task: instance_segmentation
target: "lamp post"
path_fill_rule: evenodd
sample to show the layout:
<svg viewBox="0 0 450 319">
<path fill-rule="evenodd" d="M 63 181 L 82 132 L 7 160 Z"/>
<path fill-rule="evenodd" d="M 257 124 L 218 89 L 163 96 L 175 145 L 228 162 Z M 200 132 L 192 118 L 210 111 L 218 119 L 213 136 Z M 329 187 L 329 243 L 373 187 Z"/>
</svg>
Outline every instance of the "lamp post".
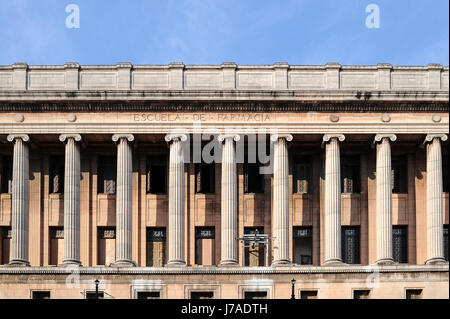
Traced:
<svg viewBox="0 0 450 319">
<path fill-rule="evenodd" d="M 292 290 L 291 299 L 295 299 L 295 285 L 296 281 L 297 280 L 293 279 L 291 281 Z"/>
<path fill-rule="evenodd" d="M 97 278 L 95 281 L 95 299 L 99 300 L 97 299 L 99 299 L 98 288 L 99 284 L 99 280 Z"/>
</svg>

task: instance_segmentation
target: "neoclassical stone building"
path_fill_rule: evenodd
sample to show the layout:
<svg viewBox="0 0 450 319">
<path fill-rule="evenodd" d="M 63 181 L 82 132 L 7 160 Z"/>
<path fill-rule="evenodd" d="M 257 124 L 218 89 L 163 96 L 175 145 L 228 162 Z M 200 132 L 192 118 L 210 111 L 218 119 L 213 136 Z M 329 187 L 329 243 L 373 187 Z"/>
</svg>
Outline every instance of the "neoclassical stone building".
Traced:
<svg viewBox="0 0 450 319">
<path fill-rule="evenodd" d="M 178 62 L 163 66 L 120 63 L 114 66 L 81 66 L 75 62 L 59 66 L 30 66 L 20 63 L 0 68 L 0 298 L 91 298 L 98 278 L 102 298 L 291 298 L 291 279 L 295 279 L 295 298 L 449 298 L 448 230 L 449 212 L 448 134 L 449 130 L 449 68 L 438 65 L 408 67 L 379 64 L 375 66 L 342 66 L 334 62 L 321 66 L 296 66 L 283 63 L 260 66 L 240 66 L 233 64 L 190 66 Z"/>
</svg>

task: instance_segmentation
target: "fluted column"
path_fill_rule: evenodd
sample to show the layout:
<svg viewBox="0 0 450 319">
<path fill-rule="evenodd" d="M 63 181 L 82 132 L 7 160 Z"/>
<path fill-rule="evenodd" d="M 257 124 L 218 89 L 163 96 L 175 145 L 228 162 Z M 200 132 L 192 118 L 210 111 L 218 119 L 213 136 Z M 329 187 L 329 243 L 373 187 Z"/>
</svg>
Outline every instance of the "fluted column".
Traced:
<svg viewBox="0 0 450 319">
<path fill-rule="evenodd" d="M 130 143 L 134 140 L 134 136 L 130 134 L 117 134 L 112 136 L 113 142 L 117 142 L 117 160 L 116 215 L 116 260 L 113 266 L 135 266 L 135 264 L 132 260 L 132 149 Z"/>
<path fill-rule="evenodd" d="M 11 255 L 10 265 L 21 266 L 29 266 L 28 255 L 28 235 L 29 227 L 28 223 L 29 217 L 29 147 L 27 143 L 30 140 L 28 135 L 22 134 L 24 135 L 8 135 L 7 140 L 14 143 L 13 157 L 12 204 L 12 232 Z"/>
<path fill-rule="evenodd" d="M 59 136 L 60 142 L 66 142 L 65 149 L 65 164 L 64 187 L 64 256 L 63 265 L 80 265 L 80 181 L 81 174 L 80 169 L 80 152 L 79 143 L 82 137 L 78 134 L 64 134 Z"/>
<path fill-rule="evenodd" d="M 169 250 L 168 265 L 176 266 L 177 265 L 181 266 L 186 265 L 184 249 L 185 249 L 185 237 L 184 239 L 185 217 L 184 215 L 185 211 L 184 163 L 184 152 L 182 142 L 187 141 L 187 136 L 183 134 L 173 134 L 169 135 L 166 135 L 165 139 L 170 145 L 169 181 Z"/>
<path fill-rule="evenodd" d="M 226 266 L 231 265 L 238 265 L 237 236 L 238 238 L 237 219 L 237 180 L 236 169 L 235 142 L 240 141 L 240 135 L 219 135 L 218 140 L 223 143 L 222 150 L 222 160 L 221 167 L 222 171 L 221 180 L 221 260 L 220 265 Z"/>
<path fill-rule="evenodd" d="M 292 135 L 272 135 L 271 140 L 274 144 L 274 161 L 273 184 L 273 229 L 272 233 L 274 238 L 274 256 L 272 264 L 273 266 L 286 264 L 290 264 L 289 253 L 289 182 L 288 177 L 289 173 L 288 160 L 288 150 L 287 143 L 293 140 Z"/>
<path fill-rule="evenodd" d="M 427 177 L 426 183 L 427 233 L 427 257 L 426 264 L 446 263 L 444 258 L 443 239 L 443 188 L 441 142 L 442 141 L 446 141 L 448 137 L 446 134 L 431 134 L 426 136 L 425 143 L 426 143 L 427 159 L 426 167 Z"/>
<path fill-rule="evenodd" d="M 341 249 L 341 189 L 340 156 L 340 149 L 339 142 L 345 141 L 345 135 L 335 134 L 337 135 L 324 135 L 323 142 L 326 144 L 325 149 L 325 207 L 324 211 L 325 239 L 325 257 L 324 264 L 342 264 Z"/>
<path fill-rule="evenodd" d="M 394 262 L 393 257 L 392 230 L 392 177 L 391 150 L 390 141 L 394 142 L 398 138 L 393 134 L 379 134 L 375 136 L 374 144 L 376 142 L 376 238 L 377 264 L 390 264 Z"/>
</svg>

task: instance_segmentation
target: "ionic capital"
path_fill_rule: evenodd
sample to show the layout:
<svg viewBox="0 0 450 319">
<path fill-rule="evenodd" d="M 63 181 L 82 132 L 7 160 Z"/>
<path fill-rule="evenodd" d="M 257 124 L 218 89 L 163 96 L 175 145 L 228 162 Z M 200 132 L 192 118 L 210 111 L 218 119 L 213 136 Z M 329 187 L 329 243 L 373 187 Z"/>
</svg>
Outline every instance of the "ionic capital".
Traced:
<svg viewBox="0 0 450 319">
<path fill-rule="evenodd" d="M 180 141 L 184 142 L 187 141 L 187 135 L 185 134 L 167 134 L 165 137 L 165 141 L 169 143 L 173 141 Z"/>
<path fill-rule="evenodd" d="M 115 142 L 119 141 L 120 139 L 125 138 L 130 142 L 133 142 L 134 140 L 134 135 L 130 134 L 115 134 L 112 136 L 112 140 Z"/>
<path fill-rule="evenodd" d="M 343 142 L 345 139 L 345 135 L 343 134 L 325 134 L 323 137 L 323 143 L 327 143 L 331 141 L 332 139 L 336 138 L 338 141 Z"/>
<path fill-rule="evenodd" d="M 385 138 L 387 138 L 391 140 L 393 142 L 397 140 L 397 136 L 394 134 L 377 134 L 374 139 L 374 144 L 380 142 Z"/>
<path fill-rule="evenodd" d="M 271 142 L 276 142 L 280 139 L 284 139 L 289 142 L 291 142 L 293 140 L 293 136 L 290 134 L 272 134 L 270 138 Z"/>
<path fill-rule="evenodd" d="M 73 141 L 80 142 L 81 140 L 81 135 L 79 134 L 62 134 L 59 136 L 59 140 L 62 142 L 65 142 L 67 139 L 72 138 L 75 140 Z"/>
<path fill-rule="evenodd" d="M 11 134 L 7 136 L 7 141 L 9 142 L 13 142 L 17 139 L 22 139 L 23 142 L 28 142 L 30 140 L 29 135 L 25 134 Z"/>
<path fill-rule="evenodd" d="M 440 140 L 444 142 L 445 141 L 448 139 L 448 135 L 443 133 L 441 134 L 428 134 L 425 138 L 424 142 L 422 143 L 424 144 L 432 142 L 435 138 L 439 138 Z"/>
<path fill-rule="evenodd" d="M 231 138 L 236 142 L 240 141 L 240 135 L 238 134 L 220 134 L 222 135 L 218 135 L 218 138 L 217 136 L 219 142 L 224 142 L 227 138 Z"/>
</svg>

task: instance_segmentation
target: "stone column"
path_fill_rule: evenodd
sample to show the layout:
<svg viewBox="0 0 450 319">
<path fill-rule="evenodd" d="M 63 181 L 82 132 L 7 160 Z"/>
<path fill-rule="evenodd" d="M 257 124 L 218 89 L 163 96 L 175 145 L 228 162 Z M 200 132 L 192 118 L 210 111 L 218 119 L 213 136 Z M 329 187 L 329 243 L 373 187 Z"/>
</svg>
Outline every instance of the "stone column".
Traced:
<svg viewBox="0 0 450 319">
<path fill-rule="evenodd" d="M 118 134 L 113 135 L 112 140 L 117 143 L 117 159 L 116 214 L 116 258 L 114 266 L 126 267 L 129 266 L 135 266 L 135 264 L 132 260 L 132 150 L 130 142 L 134 141 L 134 136 L 130 134 Z"/>
<path fill-rule="evenodd" d="M 292 135 L 272 135 L 271 140 L 274 144 L 274 161 L 273 184 L 273 222 L 274 252 L 273 266 L 290 264 L 289 253 L 289 182 L 288 177 L 289 173 L 288 154 L 288 150 L 287 143 L 293 140 Z"/>
<path fill-rule="evenodd" d="M 235 143 L 241 139 L 239 135 L 228 134 L 230 135 L 219 135 L 218 140 L 223 143 L 222 154 L 222 160 L 221 167 L 222 171 L 221 180 L 221 260 L 220 265 L 227 266 L 238 265 L 238 260 L 237 239 L 238 235 L 237 222 L 237 179 L 236 166 Z"/>
<path fill-rule="evenodd" d="M 444 258 L 443 239 L 443 187 L 442 164 L 441 141 L 446 141 L 448 137 L 446 134 L 428 134 L 425 139 L 427 155 L 426 172 L 426 205 L 427 209 L 426 213 L 427 219 L 427 257 L 426 264 L 446 263 Z"/>
<path fill-rule="evenodd" d="M 62 142 L 66 142 L 65 149 L 65 165 L 64 188 L 64 256 L 63 265 L 81 265 L 80 258 L 80 180 L 81 176 L 80 167 L 80 152 L 79 143 L 82 137 L 78 134 L 62 134 L 58 139 Z"/>
<path fill-rule="evenodd" d="M 185 236 L 184 230 L 185 226 L 185 196 L 184 161 L 184 152 L 182 142 L 187 141 L 187 136 L 184 134 L 172 134 L 166 135 L 165 140 L 170 144 L 169 182 L 169 203 L 168 207 L 169 211 L 169 250 L 168 265 L 173 266 L 182 266 L 186 265 L 185 256 L 185 244 L 184 246 Z"/>
<path fill-rule="evenodd" d="M 345 136 L 341 134 L 335 134 L 333 135 L 324 135 L 323 142 L 326 144 L 325 149 L 325 200 L 324 219 L 325 231 L 325 257 L 324 264 L 342 264 L 341 249 L 341 189 L 340 156 L 340 149 L 339 142 L 345 141 Z"/>
<path fill-rule="evenodd" d="M 28 222 L 29 216 L 29 147 L 27 143 L 29 140 L 29 136 L 24 134 L 20 135 L 8 135 L 7 140 L 14 143 L 13 158 L 12 203 L 12 232 L 11 255 L 10 265 L 19 266 L 29 266 L 28 255 L 28 234 L 29 226 Z"/>
<path fill-rule="evenodd" d="M 376 142 L 376 238 L 377 264 L 390 264 L 394 263 L 393 256 L 392 233 L 392 176 L 391 153 L 390 141 L 394 142 L 398 138 L 393 134 L 379 134 L 375 136 L 374 144 Z"/>
</svg>

